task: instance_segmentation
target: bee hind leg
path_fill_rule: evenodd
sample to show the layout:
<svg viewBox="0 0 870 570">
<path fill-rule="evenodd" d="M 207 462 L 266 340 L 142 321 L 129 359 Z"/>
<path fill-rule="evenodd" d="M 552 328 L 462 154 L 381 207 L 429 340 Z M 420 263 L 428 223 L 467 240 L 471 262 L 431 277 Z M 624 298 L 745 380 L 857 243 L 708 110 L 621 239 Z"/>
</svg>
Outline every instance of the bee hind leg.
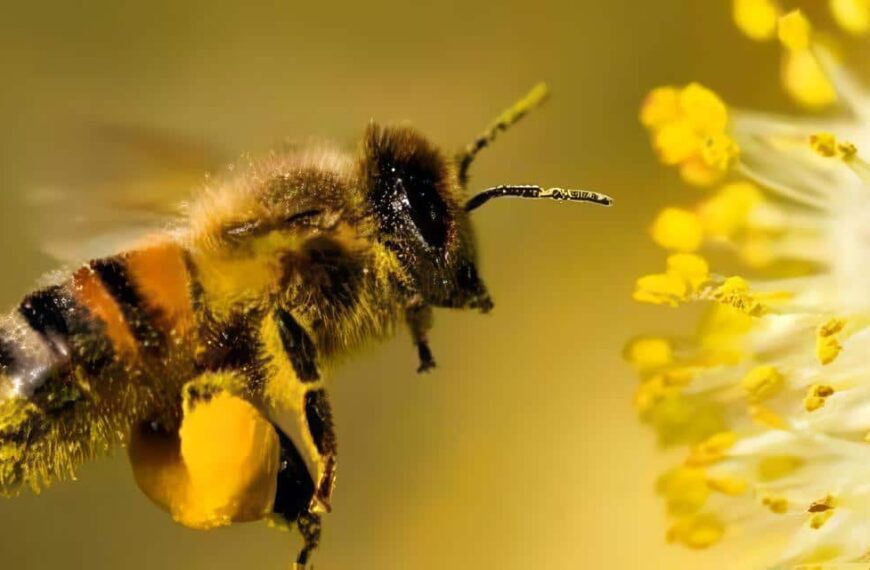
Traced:
<svg viewBox="0 0 870 570">
<path fill-rule="evenodd" d="M 294 565 L 294 570 L 305 570 L 310 557 L 314 550 L 318 547 L 321 534 L 321 516 L 317 514 L 308 511 L 301 513 L 295 522 L 304 540 L 304 544 L 297 557 L 296 563 Z"/>
</svg>

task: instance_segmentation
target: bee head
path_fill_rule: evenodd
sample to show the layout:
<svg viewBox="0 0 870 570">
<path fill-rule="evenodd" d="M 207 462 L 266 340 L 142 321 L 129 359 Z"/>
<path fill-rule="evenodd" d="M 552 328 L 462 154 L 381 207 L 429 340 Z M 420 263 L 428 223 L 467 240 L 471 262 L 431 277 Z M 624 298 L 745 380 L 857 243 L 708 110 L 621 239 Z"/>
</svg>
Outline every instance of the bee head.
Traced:
<svg viewBox="0 0 870 570">
<path fill-rule="evenodd" d="M 457 165 L 420 133 L 410 127 L 383 127 L 373 124 L 367 130 L 363 141 L 362 162 L 362 175 L 371 211 L 377 221 L 379 239 L 394 252 L 412 281 L 412 292 L 427 304 L 444 307 L 489 309 L 492 305 L 488 294 L 477 273 L 475 248 L 468 217 L 463 205 L 463 190 L 459 182 Z"/>
<path fill-rule="evenodd" d="M 394 252 L 413 281 L 413 292 L 426 304 L 438 307 L 474 308 L 485 312 L 492 308 L 492 301 L 478 272 L 475 242 L 469 214 L 493 198 L 509 196 L 587 202 L 609 206 L 613 201 L 607 196 L 589 191 L 522 185 L 502 185 L 482 191 L 467 199 L 468 171 L 476 155 L 528 112 L 542 103 L 549 96 L 546 86 L 541 84 L 500 116 L 486 131 L 451 160 L 421 134 L 408 127 L 383 127 L 373 124 L 368 128 L 363 141 L 361 172 L 371 210 L 378 222 L 380 239 Z"/>
</svg>

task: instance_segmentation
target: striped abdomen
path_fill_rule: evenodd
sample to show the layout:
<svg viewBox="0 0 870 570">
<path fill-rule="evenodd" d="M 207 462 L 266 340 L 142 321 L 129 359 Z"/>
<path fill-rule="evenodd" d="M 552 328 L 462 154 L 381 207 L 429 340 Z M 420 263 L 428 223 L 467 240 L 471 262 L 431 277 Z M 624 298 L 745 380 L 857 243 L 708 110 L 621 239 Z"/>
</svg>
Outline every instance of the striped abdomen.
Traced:
<svg viewBox="0 0 870 570">
<path fill-rule="evenodd" d="M 189 375 L 189 337 L 195 321 L 190 292 L 191 282 L 182 247 L 168 241 L 135 251 L 89 263 L 64 283 L 29 294 L 14 312 L 0 321 L 0 490 L 11 491 L 23 482 L 36 487 L 54 478 L 69 475 L 75 466 L 125 437 L 132 422 L 155 409 L 172 409 L 159 399 L 169 391 L 159 384 L 179 384 Z"/>
</svg>

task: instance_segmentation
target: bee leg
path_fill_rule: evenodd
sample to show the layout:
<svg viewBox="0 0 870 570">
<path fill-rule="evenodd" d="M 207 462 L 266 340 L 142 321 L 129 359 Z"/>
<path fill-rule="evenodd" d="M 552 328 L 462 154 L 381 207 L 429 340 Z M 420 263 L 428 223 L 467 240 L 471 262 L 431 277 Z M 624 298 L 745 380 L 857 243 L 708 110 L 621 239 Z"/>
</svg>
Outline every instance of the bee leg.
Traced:
<svg viewBox="0 0 870 570">
<path fill-rule="evenodd" d="M 304 570 L 313 551 L 318 547 L 321 534 L 321 519 L 320 515 L 308 511 L 301 514 L 297 520 L 296 524 L 304 541 L 303 547 L 299 553 L 297 560 L 294 566 L 294 570 Z"/>
<path fill-rule="evenodd" d="M 314 444 L 317 454 L 315 458 L 318 474 L 315 491 L 309 510 L 313 513 L 329 512 L 331 508 L 330 503 L 335 480 L 337 449 L 331 406 L 325 389 L 319 388 L 308 391 L 305 395 L 304 408 L 307 427 L 309 435 Z"/>
<path fill-rule="evenodd" d="M 425 305 L 410 306 L 406 311 L 406 321 L 410 329 L 413 340 L 417 348 L 420 363 L 417 372 L 422 373 L 426 372 L 436 367 L 435 361 L 429 345 L 427 336 L 433 325 L 433 311 L 431 306 Z"/>
</svg>

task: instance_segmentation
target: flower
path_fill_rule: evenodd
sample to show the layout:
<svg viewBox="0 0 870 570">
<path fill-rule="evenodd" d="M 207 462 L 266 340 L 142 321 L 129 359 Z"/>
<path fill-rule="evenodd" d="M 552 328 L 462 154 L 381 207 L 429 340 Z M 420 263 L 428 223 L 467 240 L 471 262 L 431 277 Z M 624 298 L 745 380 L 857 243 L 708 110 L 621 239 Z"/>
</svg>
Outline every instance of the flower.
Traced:
<svg viewBox="0 0 870 570">
<path fill-rule="evenodd" d="M 714 187 L 692 207 L 668 207 L 657 216 L 650 229 L 653 240 L 669 252 L 663 271 L 638 278 L 633 296 L 637 301 L 675 307 L 691 303 L 706 305 L 706 312 L 693 337 L 676 339 L 653 334 L 633 339 L 624 354 L 641 379 L 634 403 L 642 420 L 654 429 L 662 445 L 684 449 L 682 460 L 659 478 L 657 490 L 664 500 L 669 518 L 668 540 L 701 550 L 725 541 L 744 541 L 750 568 L 870 561 L 870 169 L 861 152 L 870 149 L 870 96 L 809 37 L 809 24 L 801 14 L 780 16 L 778 4 L 761 0 L 735 1 L 737 23 L 750 36 L 764 40 L 776 34 L 787 50 L 812 58 L 843 112 L 830 119 L 788 117 L 728 109 L 713 92 L 699 85 L 654 90 L 642 107 L 641 120 L 650 130 L 661 161 L 684 168 L 699 156 L 704 137 L 726 138 L 734 148 Z M 850 31 L 865 30 L 870 1 L 830 2 L 837 20 Z M 688 90 L 705 102 L 701 122 L 683 101 Z M 743 266 L 739 276 L 716 272 L 717 266 Z M 682 131 L 662 137 L 662 130 L 675 123 Z"/>
</svg>

